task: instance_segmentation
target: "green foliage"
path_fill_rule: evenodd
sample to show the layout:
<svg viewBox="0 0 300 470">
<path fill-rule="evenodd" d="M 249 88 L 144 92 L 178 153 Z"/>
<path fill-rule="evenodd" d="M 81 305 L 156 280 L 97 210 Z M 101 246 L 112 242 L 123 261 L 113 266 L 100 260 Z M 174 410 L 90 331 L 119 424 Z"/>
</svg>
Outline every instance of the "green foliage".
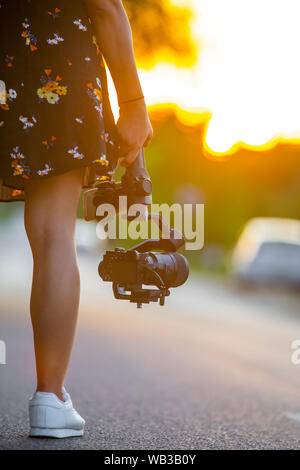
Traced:
<svg viewBox="0 0 300 470">
<path fill-rule="evenodd" d="M 224 247 L 228 249 L 234 246 L 245 223 L 252 217 L 288 217 L 300 219 L 300 197 L 299 193 L 300 175 L 300 163 L 299 148 L 288 144 L 280 144 L 270 150 L 257 152 L 241 149 L 226 161 L 218 161 L 207 158 L 202 143 L 206 123 L 198 126 L 182 126 L 172 112 L 157 111 L 151 114 L 151 119 L 154 129 L 154 138 L 147 152 L 147 167 L 154 185 L 154 202 L 181 202 L 177 196 L 188 191 L 190 187 L 198 189 L 199 197 L 196 202 L 205 202 L 205 243 Z"/>
<path fill-rule="evenodd" d="M 180 66 L 190 66 L 195 62 L 197 55 L 197 48 L 191 37 L 191 31 L 190 24 L 193 14 L 189 9 L 172 4 L 170 0 L 124 0 L 124 5 L 130 20 L 133 32 L 135 51 L 139 66 L 145 68 L 152 67 L 156 62 L 165 60 L 173 62 Z"/>
</svg>

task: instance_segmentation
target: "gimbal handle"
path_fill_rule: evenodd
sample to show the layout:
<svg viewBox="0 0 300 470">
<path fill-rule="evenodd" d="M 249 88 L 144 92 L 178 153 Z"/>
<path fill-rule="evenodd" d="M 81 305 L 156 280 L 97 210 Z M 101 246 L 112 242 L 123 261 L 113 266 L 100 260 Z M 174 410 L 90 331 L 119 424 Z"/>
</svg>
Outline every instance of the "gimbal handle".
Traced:
<svg viewBox="0 0 300 470">
<path fill-rule="evenodd" d="M 140 176 L 144 176 L 150 179 L 149 175 L 146 169 L 145 160 L 144 149 L 142 148 L 134 162 L 129 166 L 127 167 L 126 174 L 130 175 L 132 177 Z"/>
<path fill-rule="evenodd" d="M 133 186 L 135 190 L 132 195 L 132 203 L 136 203 L 143 204 L 147 206 L 152 204 L 152 185 L 149 174 L 146 169 L 144 151 L 142 147 L 135 161 L 127 168 L 125 173 L 122 178 L 122 183 L 124 186 L 129 188 Z M 131 199 L 130 195 L 131 191 L 128 191 L 129 195 L 129 199 Z"/>
</svg>

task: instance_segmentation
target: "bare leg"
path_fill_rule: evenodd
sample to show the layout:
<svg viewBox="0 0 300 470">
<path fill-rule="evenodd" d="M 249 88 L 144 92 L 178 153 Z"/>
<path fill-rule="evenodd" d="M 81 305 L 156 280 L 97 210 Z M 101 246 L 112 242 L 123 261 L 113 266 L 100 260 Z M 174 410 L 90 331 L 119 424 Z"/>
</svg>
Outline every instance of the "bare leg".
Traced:
<svg viewBox="0 0 300 470">
<path fill-rule="evenodd" d="M 62 390 L 72 348 L 76 325 L 79 300 L 80 283 L 74 241 L 74 235 L 77 207 L 81 191 L 83 170 L 76 170 L 41 181 L 27 181 L 25 189 L 25 226 L 33 256 L 33 279 L 30 306 L 34 337 L 37 377 L 37 390 L 55 393 L 59 398 L 63 399 Z"/>
</svg>

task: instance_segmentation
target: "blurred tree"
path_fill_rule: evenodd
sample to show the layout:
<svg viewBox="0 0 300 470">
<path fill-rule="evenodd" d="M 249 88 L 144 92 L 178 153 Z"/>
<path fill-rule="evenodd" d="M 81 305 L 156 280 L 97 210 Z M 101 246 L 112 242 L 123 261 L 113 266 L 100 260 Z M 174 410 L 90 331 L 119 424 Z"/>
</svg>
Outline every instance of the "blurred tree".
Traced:
<svg viewBox="0 0 300 470">
<path fill-rule="evenodd" d="M 207 120 L 197 125 L 189 125 L 181 123 L 173 109 L 157 109 L 151 111 L 151 120 L 154 130 L 154 138 L 150 146 L 146 149 L 147 165 L 153 184 L 153 202 L 171 204 L 178 201 L 178 190 L 187 186 L 198 188 L 206 205 L 205 210 L 205 244 L 220 245 L 228 249 L 234 246 L 245 223 L 253 217 L 283 217 L 300 219 L 300 167 L 299 146 L 286 142 L 277 144 L 274 148 L 258 151 L 241 148 L 227 160 L 208 159 L 203 144 L 204 135 L 208 123 Z"/>
<path fill-rule="evenodd" d="M 189 9 L 185 7 L 173 4 L 171 0 L 124 0 L 124 4 L 132 26 L 135 50 L 139 66 L 143 68 L 149 68 L 159 61 L 166 61 L 174 63 L 178 66 L 190 66 L 195 63 L 197 56 L 197 48 L 191 33 L 191 21 L 193 17 L 193 12 Z"/>
</svg>

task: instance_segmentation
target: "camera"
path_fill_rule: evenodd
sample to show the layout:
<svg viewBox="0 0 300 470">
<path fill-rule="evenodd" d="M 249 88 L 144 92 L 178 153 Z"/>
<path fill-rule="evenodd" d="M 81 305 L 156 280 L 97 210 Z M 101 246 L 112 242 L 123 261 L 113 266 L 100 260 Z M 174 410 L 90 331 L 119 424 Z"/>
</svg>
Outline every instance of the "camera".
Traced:
<svg viewBox="0 0 300 470">
<path fill-rule="evenodd" d="M 158 302 L 162 307 L 165 302 L 165 297 L 170 295 L 169 288 L 181 286 L 188 279 L 189 269 L 188 263 L 185 257 L 175 251 L 163 252 L 143 251 L 149 249 L 157 250 L 165 246 L 165 240 L 148 240 L 128 250 L 117 248 L 113 251 L 107 251 L 99 265 L 98 272 L 103 281 L 112 282 L 115 298 L 125 300 L 136 303 L 139 309 L 143 303 Z M 156 289 L 143 288 L 143 285 L 151 286 L 155 286 Z M 170 247 L 172 250 L 172 241 L 170 241 Z"/>
<path fill-rule="evenodd" d="M 130 249 L 117 248 L 113 251 L 107 251 L 99 265 L 98 270 L 99 275 L 103 281 L 112 283 L 113 292 L 116 299 L 125 300 L 136 303 L 138 308 L 151 302 L 158 302 L 163 307 L 166 297 L 170 295 L 170 288 L 181 286 L 187 280 L 189 273 L 189 266 L 186 258 L 176 251 L 185 243 L 183 235 L 168 226 L 161 215 L 148 214 L 148 219 L 153 218 L 163 233 L 169 232 L 166 238 L 146 240 Z M 145 167 L 145 161 L 142 149 L 135 162 L 127 169 L 120 182 L 113 180 L 113 174 L 98 178 L 91 189 L 84 194 L 83 207 L 85 220 L 89 221 L 97 218 L 97 207 L 104 203 L 111 203 L 118 213 L 119 207 L 119 197 L 126 194 L 129 204 L 140 204 L 146 208 L 152 204 L 152 183 Z M 155 288 L 149 288 L 143 286 L 151 286 Z"/>
<path fill-rule="evenodd" d="M 115 181 L 112 177 L 114 173 L 107 175 L 102 175 L 97 179 L 93 186 L 93 188 L 85 192 L 83 198 L 83 207 L 84 217 L 86 221 L 96 220 L 96 211 L 98 206 L 104 203 L 110 203 L 116 208 L 116 212 L 119 212 L 119 196 L 127 195 L 128 205 L 137 203 L 145 205 L 146 207 L 152 204 L 152 183 L 145 167 L 145 161 L 143 149 L 141 150 L 138 156 L 131 166 L 127 168 L 120 182 Z"/>
</svg>

